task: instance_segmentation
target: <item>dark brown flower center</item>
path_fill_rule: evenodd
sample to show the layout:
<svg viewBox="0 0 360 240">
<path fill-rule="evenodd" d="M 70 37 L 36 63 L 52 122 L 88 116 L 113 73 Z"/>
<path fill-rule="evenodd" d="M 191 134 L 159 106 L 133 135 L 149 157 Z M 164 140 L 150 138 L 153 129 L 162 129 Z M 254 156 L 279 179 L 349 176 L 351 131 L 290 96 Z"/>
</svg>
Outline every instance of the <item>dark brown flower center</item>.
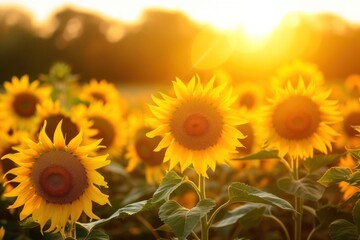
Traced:
<svg viewBox="0 0 360 240">
<path fill-rule="evenodd" d="M 360 126 L 360 112 L 353 112 L 345 116 L 343 123 L 344 128 L 345 132 L 345 134 L 349 137 L 355 137 L 355 135 L 360 134 L 351 126 Z"/>
<path fill-rule="evenodd" d="M 54 133 L 57 126 L 60 121 L 63 120 L 61 128 L 62 132 L 64 135 L 66 144 L 68 144 L 72 138 L 73 139 L 79 132 L 79 130 L 76 124 L 68 117 L 62 114 L 54 114 L 56 115 L 51 115 L 46 118 L 45 120 L 47 121 L 47 125 L 45 130 L 50 139 L 53 139 Z M 43 122 L 42 122 L 40 126 L 43 126 Z"/>
<path fill-rule="evenodd" d="M 252 125 L 249 123 L 248 123 L 241 125 L 237 126 L 237 129 L 241 131 L 247 137 L 243 139 L 240 139 L 240 142 L 245 146 L 237 148 L 237 151 L 241 153 L 248 154 L 250 154 L 254 144 L 254 131 Z"/>
<path fill-rule="evenodd" d="M 106 99 L 104 95 L 101 93 L 96 92 L 92 92 L 91 95 L 94 99 L 99 101 L 103 103 L 106 103 Z"/>
<path fill-rule="evenodd" d="M 321 113 L 318 105 L 309 98 L 304 96 L 292 96 L 281 103 L 277 106 L 273 114 L 273 125 L 277 133 L 282 137 L 291 140 L 297 140 L 304 139 L 309 137 L 316 132 L 319 125 L 321 121 Z"/>
<path fill-rule="evenodd" d="M 151 166 L 157 166 L 162 164 L 164 157 L 165 153 L 165 149 L 158 152 L 154 152 L 154 150 L 157 146 L 162 138 L 159 136 L 152 138 L 148 138 L 145 134 L 153 129 L 147 128 L 142 128 L 137 131 L 136 137 L 135 148 L 138 155 L 143 162 L 145 164 Z"/>
<path fill-rule="evenodd" d="M 20 93 L 16 95 L 12 104 L 12 106 L 14 110 L 17 115 L 23 118 L 29 118 L 35 115 L 36 111 L 36 106 L 39 101 L 37 97 L 35 95 L 28 93 Z"/>
<path fill-rule="evenodd" d="M 249 92 L 247 93 L 245 93 L 240 96 L 239 100 L 239 104 L 240 106 L 244 106 L 248 109 L 252 109 L 255 105 L 256 100 L 254 94 L 253 94 Z"/>
<path fill-rule="evenodd" d="M 184 132 L 190 136 L 201 136 L 207 133 L 209 129 L 209 122 L 206 117 L 200 114 L 196 113 L 190 115 L 185 119 L 184 126 Z"/>
<path fill-rule="evenodd" d="M 65 204 L 73 202 L 83 194 L 88 185 L 86 170 L 80 161 L 73 155 L 64 151 L 50 151 L 52 152 L 47 152 L 41 155 L 35 162 L 32 169 L 31 176 L 34 186 L 38 194 L 42 196 L 47 202 L 58 204 Z"/>
<path fill-rule="evenodd" d="M 183 104 L 177 109 L 175 111 L 170 122 L 170 128 L 176 141 L 185 147 L 192 150 L 200 150 L 205 149 L 214 145 L 217 143 L 221 136 L 223 127 L 223 119 L 221 115 L 211 104 L 197 99 L 195 99 Z"/>
<path fill-rule="evenodd" d="M 107 119 L 100 117 L 90 117 L 89 119 L 94 122 L 92 128 L 96 129 L 98 131 L 96 135 L 91 138 L 98 139 L 103 139 L 101 143 L 101 144 L 107 146 L 105 147 L 110 147 L 114 142 L 115 136 L 115 132 L 114 127 Z"/>
</svg>

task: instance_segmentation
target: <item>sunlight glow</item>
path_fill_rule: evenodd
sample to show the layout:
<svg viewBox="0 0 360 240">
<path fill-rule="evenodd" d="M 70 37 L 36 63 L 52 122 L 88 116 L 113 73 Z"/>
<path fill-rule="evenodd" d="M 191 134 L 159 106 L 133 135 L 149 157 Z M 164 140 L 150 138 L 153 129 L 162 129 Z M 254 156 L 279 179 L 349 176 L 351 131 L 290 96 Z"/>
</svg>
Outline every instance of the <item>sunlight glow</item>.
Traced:
<svg viewBox="0 0 360 240">
<path fill-rule="evenodd" d="M 327 0 L 254 0 L 236 0 L 238 1 L 226 0 L 221 1 L 213 0 L 197 0 L 199 1 L 185 0 L 181 1 L 175 0 L 139 0 L 130 2 L 121 0 L 114 2 L 106 1 L 84 0 L 71 1 L 67 0 L 54 0 L 50 1 L 36 0 L 29 1 L 25 0 L 0 0 L 0 6 L 15 6 L 27 9 L 32 12 L 38 22 L 47 21 L 49 16 L 60 9 L 67 6 L 99 13 L 106 17 L 126 22 L 136 22 L 141 16 L 144 9 L 155 8 L 174 11 L 180 11 L 186 14 L 192 19 L 204 25 L 210 25 L 224 31 L 229 30 L 240 29 L 247 34 L 250 40 L 266 38 L 280 22 L 284 16 L 290 12 L 303 12 L 308 13 L 331 12 L 339 15 L 350 21 L 360 22 L 360 16 L 357 11 L 359 4 L 356 0 L 349 0 L 345 2 L 338 0 L 329 1 Z"/>
</svg>

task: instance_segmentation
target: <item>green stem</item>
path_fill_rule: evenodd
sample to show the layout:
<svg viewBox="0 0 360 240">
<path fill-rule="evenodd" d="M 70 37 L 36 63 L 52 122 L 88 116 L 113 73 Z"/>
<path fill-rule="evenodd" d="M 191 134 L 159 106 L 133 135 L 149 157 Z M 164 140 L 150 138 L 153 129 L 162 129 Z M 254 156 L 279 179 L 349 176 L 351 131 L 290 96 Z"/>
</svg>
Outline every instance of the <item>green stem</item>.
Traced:
<svg viewBox="0 0 360 240">
<path fill-rule="evenodd" d="M 213 221 L 218 213 L 224 208 L 231 204 L 231 203 L 229 200 L 223 204 L 216 209 L 211 216 L 207 224 L 208 226 L 209 229 L 210 227 L 211 226 Z"/>
<path fill-rule="evenodd" d="M 207 223 L 207 215 L 205 215 L 205 216 L 201 218 L 201 240 L 208 240 L 208 233 L 209 229 Z M 199 175 L 199 183 L 200 200 L 204 200 L 206 198 L 205 189 L 205 177 L 200 174 Z"/>
<path fill-rule="evenodd" d="M 155 231 L 153 227 L 145 218 L 140 215 L 136 215 L 137 219 L 148 229 L 155 238 L 155 239 L 159 239 L 160 237 L 156 231 Z"/>
<path fill-rule="evenodd" d="M 290 236 L 287 230 L 287 229 L 281 220 L 276 217 L 272 215 L 266 215 L 265 213 L 264 217 L 267 217 L 272 219 L 276 221 L 281 227 L 285 235 L 286 239 L 287 240 L 291 240 Z"/>
<path fill-rule="evenodd" d="M 294 223 L 294 240 L 301 240 L 301 233 L 302 221 L 303 201 L 301 197 L 299 197 L 295 196 L 295 204 Z M 294 179 L 297 180 L 299 179 L 299 160 L 297 157 L 296 159 L 292 159 L 293 175 Z"/>
<path fill-rule="evenodd" d="M 194 239 L 199 240 L 201 239 L 196 235 L 196 234 L 193 230 L 191 233 L 194 238 Z"/>
</svg>

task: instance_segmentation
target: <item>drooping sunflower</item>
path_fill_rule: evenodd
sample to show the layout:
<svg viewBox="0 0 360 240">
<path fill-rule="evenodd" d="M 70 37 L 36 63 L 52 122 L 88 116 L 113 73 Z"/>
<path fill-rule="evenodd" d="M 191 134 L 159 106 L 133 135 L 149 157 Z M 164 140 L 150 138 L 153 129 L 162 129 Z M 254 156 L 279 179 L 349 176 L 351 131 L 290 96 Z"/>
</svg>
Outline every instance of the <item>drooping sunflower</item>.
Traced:
<svg viewBox="0 0 360 240">
<path fill-rule="evenodd" d="M 119 109 L 124 113 L 127 108 L 126 103 L 122 96 L 121 96 L 119 91 L 115 86 L 115 85 L 103 79 L 99 81 L 95 79 L 91 79 L 90 82 L 81 87 L 83 88 L 82 89 L 79 94 L 79 97 L 81 100 L 90 102 L 99 101 L 105 104 L 113 104 L 117 105 Z"/>
<path fill-rule="evenodd" d="M 271 82 L 272 86 L 286 87 L 288 81 L 292 81 L 291 82 L 293 86 L 297 86 L 300 75 L 303 80 L 306 86 L 312 81 L 319 86 L 320 86 L 325 82 L 323 74 L 318 68 L 315 64 L 296 59 L 291 62 L 287 64 L 283 65 L 277 69 L 276 75 L 272 77 Z"/>
<path fill-rule="evenodd" d="M 343 121 L 335 125 L 336 130 L 341 133 L 336 140 L 335 144 L 336 148 L 343 150 L 346 147 L 354 148 L 360 146 L 360 138 L 358 137 L 359 133 L 354 128 L 354 126 L 360 126 L 360 104 L 358 100 L 348 100 L 343 106 L 342 104 L 340 109 L 343 117 Z"/>
<path fill-rule="evenodd" d="M 66 145 L 64 136 L 61 130 L 61 126 L 62 122 L 60 121 L 56 128 L 53 140 L 50 139 L 46 133 L 46 121 L 36 142 L 28 138 L 26 140 L 26 147 L 17 148 L 17 153 L 5 155 L 3 158 L 8 158 L 19 166 L 7 172 L 16 176 L 12 181 L 20 184 L 5 195 L 5 197 L 16 197 L 16 201 L 9 208 L 17 208 L 23 206 L 20 216 L 20 221 L 31 215 L 34 221 L 40 224 L 42 230 L 49 219 L 51 221 L 50 227 L 46 231 L 63 232 L 67 223 L 74 224 L 83 212 L 92 219 L 99 219 L 92 211 L 92 201 L 101 205 L 110 204 L 107 195 L 103 194 L 97 186 L 104 187 L 108 186 L 102 175 L 97 172 L 98 169 L 109 164 L 110 162 L 105 155 L 90 158 L 89 154 L 99 148 L 100 140 L 90 145 L 82 145 L 82 131 Z"/>
<path fill-rule="evenodd" d="M 132 172 L 137 166 L 141 165 L 144 167 L 145 175 L 147 182 L 151 184 L 159 184 L 163 178 L 165 172 L 169 164 L 163 163 L 165 152 L 165 150 L 163 149 L 157 152 L 154 151 L 161 139 L 160 135 L 153 138 L 146 137 L 146 133 L 153 130 L 145 121 L 145 114 L 140 112 L 136 112 L 130 114 L 127 118 L 128 126 L 128 141 L 126 149 L 126 154 L 125 156 L 129 161 L 128 165 L 126 169 L 128 172 Z"/>
<path fill-rule="evenodd" d="M 111 104 L 104 104 L 99 101 L 93 102 L 87 107 L 80 105 L 76 107 L 76 111 L 80 113 L 92 124 L 91 129 L 96 133 L 88 141 L 93 141 L 98 139 L 102 139 L 101 145 L 106 146 L 106 149 L 98 149 L 97 154 L 103 154 L 105 151 L 110 154 L 111 157 L 116 157 L 120 156 L 123 152 L 126 140 L 126 133 L 123 114 L 115 105 Z"/>
<path fill-rule="evenodd" d="M 270 104 L 261 108 L 258 114 L 259 121 L 257 125 L 258 134 L 263 140 L 265 147 L 278 149 L 280 157 L 283 157 L 288 154 L 292 159 L 298 158 L 302 159 L 313 156 L 314 148 L 325 154 L 332 149 L 331 143 L 333 142 L 335 137 L 339 135 L 332 126 L 342 120 L 338 107 L 337 101 L 327 99 L 331 91 L 319 91 L 314 81 L 305 86 L 304 82 L 300 79 L 297 85 L 293 86 L 290 80 L 286 88 L 276 87 L 276 95 L 268 100 Z"/>
<path fill-rule="evenodd" d="M 77 135 L 78 135 L 81 129 L 83 132 L 83 138 L 85 143 L 88 143 L 89 139 L 97 133 L 91 129 L 91 122 L 84 116 L 83 112 L 79 111 L 77 107 L 73 105 L 70 110 L 63 108 L 58 100 L 54 101 L 49 99 L 36 106 L 39 116 L 39 121 L 37 125 L 37 133 L 41 133 L 40 132 L 45 121 L 47 122 L 46 134 L 52 139 L 54 135 L 56 127 L 61 120 L 62 122 L 62 133 L 64 134 L 66 143 L 67 143 Z"/>
<path fill-rule="evenodd" d="M 155 117 L 149 119 L 149 123 L 157 128 L 147 134 L 147 136 L 152 137 L 159 136 L 163 137 L 155 151 L 159 151 L 167 147 L 164 159 L 165 162 L 170 161 L 170 170 L 180 163 L 181 172 L 192 165 L 196 172 L 201 175 L 207 177 L 207 170 L 209 166 L 214 172 L 217 163 L 223 164 L 227 162 L 229 153 L 234 152 L 236 148 L 242 145 L 239 140 L 246 137 L 235 127 L 246 122 L 238 116 L 236 111 L 231 108 L 238 97 L 232 95 L 232 89 L 225 83 L 214 88 L 214 77 L 206 85 L 202 85 L 198 76 L 194 76 L 186 86 L 178 77 L 173 83 L 175 98 L 161 93 L 161 98 L 153 97 L 153 101 L 157 104 L 149 106 L 151 111 Z"/>
<path fill-rule="evenodd" d="M 34 132 L 33 126 L 36 124 L 37 116 L 36 105 L 49 98 L 52 90 L 51 87 L 39 86 L 40 82 L 36 80 L 30 83 L 28 75 L 24 75 L 19 79 L 14 76 L 10 82 L 4 82 L 5 93 L 0 95 L 0 109 L 2 109 L 1 114 L 5 116 L 7 120 L 11 122 L 11 126 L 15 129 L 27 130 L 31 132 Z"/>
</svg>

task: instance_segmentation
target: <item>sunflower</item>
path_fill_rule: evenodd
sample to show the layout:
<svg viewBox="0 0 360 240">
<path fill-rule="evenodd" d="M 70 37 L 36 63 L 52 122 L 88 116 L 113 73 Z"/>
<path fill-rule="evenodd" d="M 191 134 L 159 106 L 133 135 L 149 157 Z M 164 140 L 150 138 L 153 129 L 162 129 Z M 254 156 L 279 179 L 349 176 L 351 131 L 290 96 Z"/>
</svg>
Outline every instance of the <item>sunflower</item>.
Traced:
<svg viewBox="0 0 360 240">
<path fill-rule="evenodd" d="M 108 196 L 102 193 L 97 186 L 108 187 L 102 175 L 95 170 L 111 163 L 106 155 L 94 157 L 89 157 L 89 153 L 95 151 L 99 146 L 100 140 L 90 145 L 81 145 L 82 141 L 82 131 L 67 144 L 65 142 L 64 136 L 61 130 L 61 120 L 57 126 L 52 142 L 46 133 L 46 120 L 36 143 L 27 137 L 25 147 L 18 148 L 17 153 L 5 155 L 3 158 L 8 158 L 19 166 L 7 172 L 16 176 L 12 181 L 20 184 L 17 187 L 5 194 L 5 197 L 16 197 L 16 201 L 8 208 L 17 208 L 23 206 L 20 216 L 20 221 L 31 215 L 34 221 L 39 223 L 42 230 L 49 219 L 51 223 L 49 227 L 46 231 L 51 232 L 56 232 L 60 231 L 64 234 L 66 223 L 74 224 L 83 212 L 92 219 L 99 219 L 92 211 L 92 201 L 101 205 L 110 204 L 108 200 Z"/>
<path fill-rule="evenodd" d="M 264 92 L 263 88 L 258 88 L 260 87 L 256 84 L 249 82 L 240 82 L 236 87 L 234 91 L 238 97 L 237 104 L 240 109 L 244 109 L 248 111 L 252 111 L 262 104 L 265 92 Z"/>
<path fill-rule="evenodd" d="M 109 156 L 115 157 L 119 156 L 123 153 L 123 149 L 126 141 L 126 135 L 123 114 L 115 105 L 109 104 L 104 104 L 99 101 L 93 102 L 87 107 L 83 105 L 76 107 L 76 112 L 81 112 L 84 117 L 92 124 L 91 128 L 96 134 L 91 137 L 90 141 L 102 139 L 101 145 L 106 146 L 106 150 L 104 149 L 98 149 L 97 154 L 103 154 L 105 151 L 111 155 Z"/>
<path fill-rule="evenodd" d="M 337 130 L 341 133 L 335 142 L 335 146 L 339 149 L 344 150 L 345 147 L 349 147 L 352 148 L 360 146 L 360 139 L 358 136 L 359 133 L 352 126 L 360 126 L 360 104 L 358 100 L 348 100 L 345 104 L 341 106 L 341 112 L 343 117 L 343 121 L 335 126 Z"/>
<path fill-rule="evenodd" d="M 207 177 L 207 170 L 209 166 L 214 172 L 217 163 L 227 163 L 229 154 L 236 151 L 236 147 L 242 146 L 239 140 L 246 137 L 235 127 L 246 122 L 237 116 L 237 112 L 230 107 L 238 98 L 232 95 L 232 88 L 227 88 L 226 82 L 214 88 L 214 77 L 203 87 L 198 76 L 194 76 L 186 86 L 178 77 L 173 83 L 175 98 L 161 93 L 161 98 L 153 97 L 153 101 L 158 105 L 151 105 L 150 109 L 155 117 L 149 119 L 149 124 L 157 127 L 146 135 L 150 137 L 161 136 L 163 137 L 155 151 L 159 151 L 164 148 L 167 148 L 165 153 L 164 162 L 170 161 L 170 170 L 180 163 L 181 172 L 192 165 L 196 172 L 201 175 Z"/>
<path fill-rule="evenodd" d="M 153 130 L 144 120 L 145 118 L 145 114 L 138 112 L 132 113 L 128 116 L 128 138 L 129 140 L 126 149 L 126 154 L 125 156 L 129 161 L 126 171 L 131 172 L 140 164 L 144 165 L 145 176 L 148 183 L 153 184 L 159 184 L 163 178 L 168 164 L 163 163 L 165 152 L 164 148 L 160 151 L 156 152 L 153 151 L 159 143 L 161 139 L 160 135 L 153 138 L 146 137 L 146 133 Z"/>
<path fill-rule="evenodd" d="M 2 113 L 14 128 L 17 129 L 27 130 L 32 132 L 37 119 L 37 113 L 36 108 L 37 104 L 49 98 L 52 90 L 48 87 L 43 87 L 39 86 L 40 82 L 36 80 L 30 83 L 27 75 L 23 75 L 20 79 L 14 76 L 10 82 L 4 82 L 5 93 L 0 95 L 0 108 Z"/>
<path fill-rule="evenodd" d="M 115 85 L 105 80 L 104 79 L 99 81 L 95 79 L 91 79 L 89 83 L 85 84 L 80 92 L 79 97 L 81 100 L 90 102 L 99 101 L 105 104 L 113 104 L 117 105 L 122 112 L 125 112 L 126 108 L 127 108 L 125 100 L 123 99 Z"/>
<path fill-rule="evenodd" d="M 280 158 L 287 154 L 293 159 L 299 158 L 303 159 L 308 157 L 312 157 L 314 148 L 325 154 L 332 149 L 331 143 L 334 141 L 334 137 L 340 135 L 330 126 L 341 121 L 342 119 L 338 110 L 337 101 L 327 99 L 331 91 L 317 91 L 317 86 L 314 82 L 310 82 L 306 87 L 302 79 L 300 79 L 295 89 L 289 80 L 286 88 L 277 87 L 275 96 L 271 99 L 268 99 L 271 105 L 260 107 L 258 126 L 258 136 L 261 136 L 266 147 L 278 149 Z"/>
<path fill-rule="evenodd" d="M 25 137 L 30 137 L 29 133 L 26 131 L 18 130 L 14 130 L 10 128 L 6 130 L 4 129 L 0 131 L 0 157 L 10 153 L 14 153 L 17 151 L 13 148 L 19 147 L 19 146 L 24 144 L 22 140 Z M 5 158 L 5 159 L 0 160 L 0 172 L 2 177 L 7 171 L 8 171 L 16 167 L 16 164 L 12 161 L 8 160 L 10 159 Z M 5 180 L 5 181 L 9 181 L 13 179 L 15 176 L 11 174 L 7 174 L 7 175 L 1 178 Z M 9 188 L 7 184 L 5 191 L 6 191 L 12 187 L 10 186 L 14 186 L 17 184 L 11 183 Z"/>
<path fill-rule="evenodd" d="M 254 153 L 260 150 L 261 146 L 259 139 L 255 134 L 254 123 L 256 119 L 256 115 L 254 113 L 246 111 L 247 110 L 243 109 L 238 112 L 242 116 L 247 120 L 247 123 L 237 126 L 237 129 L 243 133 L 247 137 L 240 140 L 243 147 L 237 147 L 236 149 L 237 153 L 231 154 L 232 158 L 244 156 Z M 231 166 L 239 170 L 249 169 L 256 167 L 260 167 L 260 161 L 256 160 L 248 161 L 236 160 L 231 161 Z"/>
<path fill-rule="evenodd" d="M 322 72 L 318 69 L 316 65 L 312 63 L 299 60 L 295 60 L 278 68 L 276 75 L 271 79 L 272 86 L 286 87 L 288 81 L 291 81 L 292 85 L 295 86 L 297 85 L 299 80 L 299 75 L 304 81 L 305 85 L 307 85 L 312 81 L 319 86 L 324 83 L 324 77 Z"/>
<path fill-rule="evenodd" d="M 62 120 L 62 133 L 64 134 L 66 143 L 67 143 L 77 135 L 78 135 L 82 128 L 84 142 L 88 143 L 89 139 L 97 133 L 91 129 L 91 123 L 84 116 L 83 112 L 79 111 L 77 107 L 73 106 L 69 111 L 63 108 L 58 100 L 54 101 L 49 99 L 36 106 L 39 116 L 39 121 L 37 125 L 37 133 L 39 133 L 45 121 L 47 122 L 47 126 L 46 133 L 50 138 L 53 138 L 57 124 Z"/>
<path fill-rule="evenodd" d="M 345 83 L 344 85 L 346 90 L 352 95 L 356 97 L 360 97 L 360 75 L 358 74 L 351 74 L 345 79 Z"/>
</svg>

